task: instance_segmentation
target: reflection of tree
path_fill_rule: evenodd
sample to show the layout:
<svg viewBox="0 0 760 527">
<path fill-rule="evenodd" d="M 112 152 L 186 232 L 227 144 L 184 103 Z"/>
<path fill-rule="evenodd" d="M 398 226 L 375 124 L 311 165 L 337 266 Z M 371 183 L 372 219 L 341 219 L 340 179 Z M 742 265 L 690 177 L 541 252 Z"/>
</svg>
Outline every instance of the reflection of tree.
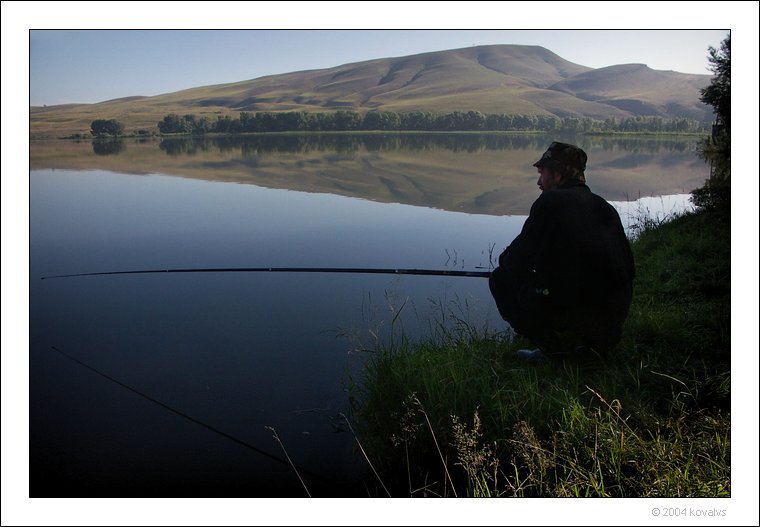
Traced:
<svg viewBox="0 0 760 527">
<path fill-rule="evenodd" d="M 657 154 L 662 153 L 683 153 L 694 149 L 697 139 L 695 138 L 671 138 L 631 137 L 622 138 L 611 136 L 587 136 L 578 145 L 589 150 L 601 148 L 606 151 L 621 151 L 635 153 Z"/>
<path fill-rule="evenodd" d="M 97 155 L 116 155 L 122 152 L 125 148 L 124 140 L 115 138 L 105 139 L 100 139 L 100 138 L 92 141 L 93 152 Z"/>
<path fill-rule="evenodd" d="M 163 138 L 159 144 L 159 148 L 171 156 L 178 156 L 183 154 L 192 155 L 199 151 L 208 151 L 210 146 L 210 140 L 205 138 L 180 137 L 182 138 Z"/>
<path fill-rule="evenodd" d="M 212 143 L 219 151 L 223 153 L 232 151 L 240 148 L 239 141 L 236 141 L 235 137 L 225 137 L 212 138 Z"/>
<path fill-rule="evenodd" d="M 268 153 L 304 153 L 312 151 L 324 152 L 351 153 L 363 149 L 374 152 L 396 151 L 400 150 L 423 151 L 448 150 L 456 152 L 473 152 L 489 150 L 539 149 L 553 140 L 537 135 L 478 134 L 390 134 L 305 134 L 207 137 L 188 137 L 163 139 L 158 146 L 169 155 L 192 154 L 199 149 L 204 150 L 214 148 L 221 152 L 230 152 L 239 148 L 242 155 L 246 157 Z"/>
<path fill-rule="evenodd" d="M 669 152 L 682 153 L 692 149 L 694 140 L 681 138 L 665 139 L 556 134 L 450 133 L 421 134 L 415 133 L 373 133 L 369 134 L 316 133 L 312 134 L 267 134 L 239 136 L 164 138 L 158 146 L 169 155 L 176 156 L 184 154 L 191 155 L 200 150 L 205 151 L 216 150 L 227 153 L 239 150 L 243 158 L 269 153 L 336 152 L 340 154 L 351 154 L 363 149 L 371 152 L 418 151 L 433 151 L 444 150 L 469 153 L 494 150 L 542 150 L 553 141 L 557 140 L 576 144 L 588 150 L 597 149 L 655 154 Z"/>
</svg>

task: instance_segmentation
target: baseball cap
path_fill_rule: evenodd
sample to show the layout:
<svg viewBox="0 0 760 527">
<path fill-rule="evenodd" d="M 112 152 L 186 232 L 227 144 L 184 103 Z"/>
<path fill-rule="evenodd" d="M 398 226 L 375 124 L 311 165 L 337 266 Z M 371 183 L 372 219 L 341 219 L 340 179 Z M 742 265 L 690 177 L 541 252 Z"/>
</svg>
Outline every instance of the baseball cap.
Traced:
<svg viewBox="0 0 760 527">
<path fill-rule="evenodd" d="M 586 168 L 587 154 L 580 148 L 574 145 L 560 142 L 552 142 L 542 156 L 533 166 L 538 167 L 546 166 L 553 169 L 573 175 L 582 175 Z"/>
</svg>

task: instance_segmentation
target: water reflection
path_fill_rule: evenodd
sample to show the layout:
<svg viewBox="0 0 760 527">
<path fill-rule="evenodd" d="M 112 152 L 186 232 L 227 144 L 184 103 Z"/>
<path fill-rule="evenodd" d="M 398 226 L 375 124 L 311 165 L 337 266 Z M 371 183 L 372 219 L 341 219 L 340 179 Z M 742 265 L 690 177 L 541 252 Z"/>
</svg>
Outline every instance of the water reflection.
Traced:
<svg viewBox="0 0 760 527">
<path fill-rule="evenodd" d="M 116 138 L 100 138 L 92 141 L 92 146 L 93 152 L 97 155 L 116 155 L 122 152 L 125 148 L 124 140 Z"/>
<path fill-rule="evenodd" d="M 304 494 L 291 468 L 175 415 L 51 350 L 53 346 L 140 392 L 276 457 L 283 455 L 266 426 L 274 427 L 295 464 L 324 478 L 306 481 L 313 496 L 352 495 L 362 490 L 352 479 L 362 467 L 353 436 L 341 428 L 340 414 L 350 414 L 345 387 L 365 356 L 354 349 L 370 349 L 402 327 L 409 338 L 427 335 L 426 327 L 444 327 L 431 318 L 455 303 L 467 306 L 468 321 L 479 328 L 495 315 L 485 279 L 381 275 L 261 273 L 156 274 L 41 280 L 41 276 L 90 270 L 195 267 L 383 267 L 461 269 L 488 268 L 495 245 L 511 238 L 522 218 L 469 215 L 334 196 L 164 176 L 130 175 L 99 171 L 42 170 L 30 172 L 30 472 L 32 496 L 300 496 Z M 439 301 L 440 309 L 429 305 L 430 298 Z"/>
<path fill-rule="evenodd" d="M 308 482 L 315 495 L 351 495 L 362 491 L 353 479 L 362 462 L 350 433 L 340 432 L 339 414 L 350 412 L 345 390 L 347 374 L 361 369 L 360 353 L 402 328 L 408 338 L 429 337 L 432 329 L 445 327 L 437 317 L 452 313 L 449 323 L 503 329 L 484 279 L 375 275 L 253 274 L 155 274 L 40 281 L 41 276 L 108 270 L 207 267 L 367 267 L 485 270 L 521 228 L 526 212 L 538 194 L 532 165 L 552 138 L 540 136 L 458 135 L 321 135 L 123 141 L 115 155 L 101 155 L 111 147 L 87 142 L 32 143 L 30 147 L 30 471 L 32 496 L 301 496 L 303 491 L 290 468 L 178 417 L 50 350 L 53 345 L 132 387 L 275 456 L 282 453 L 265 426 L 273 426 L 296 464 L 332 479 L 331 483 Z M 706 178 L 706 170 L 687 142 L 629 141 L 594 137 L 577 140 L 590 154 L 590 187 L 614 202 L 620 194 L 668 196 Z"/>
<path fill-rule="evenodd" d="M 609 200 L 624 201 L 653 196 L 687 194 L 705 182 L 709 168 L 695 155 L 697 138 L 628 138 L 605 136 L 560 137 L 537 134 L 340 134 L 334 133 L 170 138 L 130 141 L 117 148 L 122 155 L 97 155 L 92 150 L 108 151 L 105 145 L 68 142 L 31 143 L 30 148 L 30 168 L 37 169 L 105 170 L 133 174 L 161 174 L 211 181 L 235 182 L 269 188 L 328 194 L 475 214 L 500 215 L 526 215 L 537 194 L 535 169 L 531 166 L 553 139 L 577 143 L 589 154 L 587 177 L 591 189 Z"/>
<path fill-rule="evenodd" d="M 339 153 L 346 153 L 363 151 L 374 152 L 388 152 L 400 150 L 423 151 L 448 150 L 454 152 L 477 152 L 485 150 L 507 150 L 537 148 L 538 140 L 536 136 L 483 134 L 431 134 L 427 135 L 411 134 L 313 134 L 309 135 L 269 135 L 245 136 L 162 138 L 158 146 L 168 154 L 189 153 L 214 149 L 221 152 L 230 152 L 237 149 L 244 156 L 272 153 L 296 153 L 332 151 Z"/>
<path fill-rule="evenodd" d="M 419 151 L 445 150 L 471 153 L 489 150 L 535 150 L 544 148 L 548 145 L 546 136 L 542 134 L 523 135 L 513 134 L 403 134 L 378 133 L 374 134 L 352 134 L 266 135 L 210 137 L 170 137 L 160 139 L 159 148 L 169 155 L 190 154 L 213 151 L 224 152 L 238 151 L 243 156 L 259 155 L 270 153 L 299 153 L 332 151 L 340 153 L 365 151 L 372 152 L 391 152 L 400 150 Z M 692 140 L 659 138 L 626 138 L 603 136 L 553 136 L 553 140 L 562 140 L 576 144 L 587 150 L 621 151 L 650 154 L 673 152 L 681 153 L 693 151 L 694 144 Z"/>
</svg>

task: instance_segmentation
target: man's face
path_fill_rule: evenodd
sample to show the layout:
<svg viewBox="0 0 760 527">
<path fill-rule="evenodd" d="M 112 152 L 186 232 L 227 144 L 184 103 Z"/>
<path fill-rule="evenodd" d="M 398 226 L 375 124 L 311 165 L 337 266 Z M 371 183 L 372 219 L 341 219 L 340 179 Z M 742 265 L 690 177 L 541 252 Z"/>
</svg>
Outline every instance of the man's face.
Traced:
<svg viewBox="0 0 760 527">
<path fill-rule="evenodd" d="M 561 177 L 559 173 L 547 167 L 538 167 L 539 178 L 538 179 L 537 184 L 542 191 L 549 190 L 558 186 L 561 179 Z"/>
</svg>

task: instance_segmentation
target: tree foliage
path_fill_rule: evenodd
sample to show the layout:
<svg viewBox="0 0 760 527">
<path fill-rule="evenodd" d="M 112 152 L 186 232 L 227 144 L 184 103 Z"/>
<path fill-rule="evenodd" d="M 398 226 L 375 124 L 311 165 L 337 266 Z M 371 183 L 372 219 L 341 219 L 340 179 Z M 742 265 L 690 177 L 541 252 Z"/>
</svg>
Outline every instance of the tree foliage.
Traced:
<svg viewBox="0 0 760 527">
<path fill-rule="evenodd" d="M 305 111 L 285 112 L 241 112 L 238 119 L 227 116 L 218 116 L 214 122 L 205 117 L 197 118 L 193 115 L 180 116 L 176 114 L 166 115 L 158 125 L 161 134 L 188 134 L 201 135 L 207 133 L 235 134 L 240 133 L 297 132 L 354 131 L 507 131 L 582 132 L 620 132 L 643 133 L 698 132 L 706 130 L 707 124 L 688 118 L 665 118 L 657 116 L 641 116 L 619 119 L 595 120 L 588 118 L 499 114 L 486 114 L 476 111 L 462 112 L 458 111 L 442 114 L 418 111 L 402 113 L 374 110 L 363 115 L 354 111 L 341 109 L 334 112 L 310 113 Z"/>
<path fill-rule="evenodd" d="M 124 128 L 123 124 L 113 119 L 104 120 L 104 119 L 93 120 L 91 124 L 91 132 L 95 137 L 112 136 L 118 136 L 123 134 Z"/>
<path fill-rule="evenodd" d="M 703 102 L 712 106 L 716 114 L 718 124 L 725 126 L 730 136 L 731 98 L 731 51 L 730 34 L 721 44 L 719 50 L 712 47 L 708 48 L 710 56 L 708 58 L 711 65 L 710 70 L 715 74 L 710 85 L 700 90 L 702 95 L 700 99 Z"/>
<path fill-rule="evenodd" d="M 701 158 L 710 164 L 710 176 L 704 185 L 692 192 L 692 201 L 696 206 L 708 209 L 730 210 L 730 190 L 731 130 L 730 57 L 730 33 L 722 42 L 719 50 L 712 47 L 708 47 L 710 68 L 714 75 L 709 86 L 701 90 L 701 101 L 714 107 L 716 119 L 711 136 L 701 142 L 698 151 Z"/>
</svg>

